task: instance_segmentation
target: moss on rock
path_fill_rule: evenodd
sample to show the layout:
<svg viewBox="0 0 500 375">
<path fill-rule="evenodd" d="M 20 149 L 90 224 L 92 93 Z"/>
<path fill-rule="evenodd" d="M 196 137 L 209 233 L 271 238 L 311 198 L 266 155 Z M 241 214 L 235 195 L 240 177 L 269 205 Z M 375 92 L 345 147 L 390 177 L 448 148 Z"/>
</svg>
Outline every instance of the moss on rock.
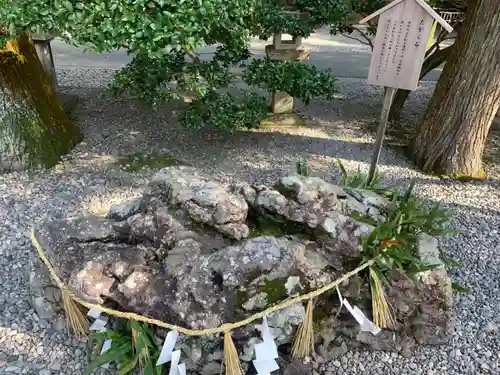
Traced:
<svg viewBox="0 0 500 375">
<path fill-rule="evenodd" d="M 136 172 L 146 168 L 153 169 L 158 169 L 173 166 L 185 165 L 187 164 L 168 155 L 163 154 L 155 155 L 150 155 L 137 153 L 129 156 L 123 159 L 120 163 L 123 167 L 126 172 Z"/>
<path fill-rule="evenodd" d="M 277 303 L 283 300 L 287 297 L 287 291 L 285 285 L 286 281 L 281 279 L 276 279 L 272 280 L 265 280 L 262 285 L 258 289 L 258 293 L 267 293 L 267 301 L 268 307 Z"/>
<path fill-rule="evenodd" d="M 260 294 L 265 294 L 267 302 L 265 308 L 269 307 L 278 303 L 287 298 L 288 296 L 285 284 L 286 284 L 286 279 L 273 279 L 269 280 L 265 279 L 255 289 L 250 292 L 248 289 L 242 289 L 238 290 L 236 295 L 237 307 L 245 311 L 244 305 L 254 297 Z M 252 277 L 248 277 L 248 282 L 243 285 L 247 285 L 259 275 Z"/>
</svg>

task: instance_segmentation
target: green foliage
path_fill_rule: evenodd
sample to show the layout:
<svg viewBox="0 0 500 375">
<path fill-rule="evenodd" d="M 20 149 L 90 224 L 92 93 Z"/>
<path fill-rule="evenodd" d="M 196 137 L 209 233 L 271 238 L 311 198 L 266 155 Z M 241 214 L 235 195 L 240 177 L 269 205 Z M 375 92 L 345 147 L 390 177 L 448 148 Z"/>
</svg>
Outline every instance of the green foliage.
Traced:
<svg viewBox="0 0 500 375">
<path fill-rule="evenodd" d="M 266 88 L 271 92 L 278 91 L 283 91 L 294 97 L 299 98 L 307 104 L 315 97 L 326 97 L 331 99 L 336 91 L 336 79 L 326 72 L 318 71 L 316 67 L 311 65 L 306 65 L 299 62 L 273 60 L 267 58 L 260 60 L 253 60 L 247 68 L 243 78 L 245 82 L 250 85 L 255 85 Z"/>
<path fill-rule="evenodd" d="M 306 177 L 310 175 L 310 169 L 308 165 L 307 161 L 304 157 L 303 159 L 298 160 L 296 164 L 296 170 L 297 174 L 302 176 L 306 176 Z"/>
<path fill-rule="evenodd" d="M 415 255 L 415 236 L 404 232 L 400 224 L 401 217 L 401 213 L 396 213 L 393 217 L 386 221 L 378 224 L 367 238 L 363 241 L 363 257 L 361 261 L 363 263 L 373 258 L 377 259 L 373 268 L 381 281 L 387 284 L 387 274 L 395 271 L 408 278 L 416 284 L 418 284 L 415 274 L 426 270 L 435 268 L 437 265 L 428 265 Z"/>
<path fill-rule="evenodd" d="M 263 108 L 263 101 L 252 94 L 241 98 L 222 93 L 232 80 L 231 67 L 240 66 L 251 57 L 248 44 L 252 36 L 267 38 L 275 32 L 307 37 L 319 26 L 328 25 L 335 32 L 343 30 L 356 20 L 356 12 L 375 10 L 383 0 L 298 0 L 292 3 L 299 13 L 283 12 L 282 1 L 276 0 L 185 0 L 174 2 L 163 0 L 39 0 L 0 0 L 0 24 L 8 25 L 11 33 L 18 34 L 25 30 L 58 34 L 68 39 L 71 43 L 99 51 L 109 51 L 121 48 L 134 55 L 133 61 L 117 74 L 111 88 L 114 94 L 128 94 L 139 97 L 155 107 L 169 100 L 179 98 L 181 92 L 192 92 L 198 97 L 183 116 L 184 124 L 191 129 L 208 126 L 231 130 L 240 127 L 255 127 L 267 112 Z M 267 59 L 252 61 L 242 77 L 247 83 L 285 92 L 308 103 L 311 99 L 324 96 L 330 99 L 335 91 L 334 78 L 313 67 L 294 62 L 272 61 Z M 218 44 L 214 58 L 210 61 L 204 61 L 193 55 L 194 48 Z M 185 56 L 193 60 L 187 64 Z M 217 115 L 209 120 L 208 115 Z"/>
<path fill-rule="evenodd" d="M 185 62 L 183 53 L 177 53 L 154 59 L 150 58 L 147 54 L 139 54 L 124 68 L 116 74 L 110 87 L 112 94 L 117 95 L 130 94 L 141 98 L 151 105 L 157 106 L 171 99 L 178 97 L 177 93 L 168 89 L 166 85 L 171 81 L 177 79 L 182 79 Z"/>
<path fill-rule="evenodd" d="M 283 13 L 280 6 L 277 1 L 269 0 L 264 0 L 256 15 L 256 24 L 253 30 L 253 34 L 256 35 L 265 40 L 275 33 L 283 33 L 296 36 L 306 37 L 314 32 L 314 25 L 311 21 L 310 17 L 296 13 Z"/>
<path fill-rule="evenodd" d="M 353 11 L 352 2 L 343 0 L 297 0 L 297 6 L 301 11 L 311 13 L 311 22 L 320 25 L 333 25 L 345 22 L 345 21 Z"/>
<path fill-rule="evenodd" d="M 193 92 L 199 97 L 188 108 L 182 118 L 182 122 L 188 129 L 198 129 L 205 126 L 231 130 L 242 128 L 254 128 L 259 126 L 260 120 L 269 113 L 265 98 L 253 93 L 249 93 L 240 97 L 226 93 L 219 93 L 220 89 L 228 86 L 232 78 L 229 68 L 233 61 L 247 56 L 248 50 L 242 47 L 235 52 L 222 47 L 218 49 L 214 59 L 210 61 L 195 61 L 188 65 L 183 56 L 179 54 L 152 59 L 146 55 L 138 55 L 120 72 L 115 77 L 110 89 L 114 95 L 128 94 L 139 97 L 154 106 L 158 106 L 171 99 L 179 98 L 179 92 Z M 270 91 L 281 90 L 308 103 L 312 98 L 324 96 L 330 98 L 336 90 L 335 78 L 324 72 L 318 71 L 315 67 L 295 62 L 265 59 L 254 60 L 246 67 L 242 78 L 247 84 L 261 86 Z"/>
<path fill-rule="evenodd" d="M 451 283 L 451 286 L 454 291 L 461 293 L 468 293 L 470 292 L 470 288 L 466 287 L 456 283 Z"/>
<path fill-rule="evenodd" d="M 115 362 L 118 366 L 118 375 L 124 375 L 135 374 L 137 369 L 140 369 L 142 375 L 163 375 L 163 366 L 155 366 L 160 353 L 159 349 L 154 340 L 154 332 L 149 328 L 147 323 L 139 323 L 130 319 L 123 331 L 117 332 L 110 330 L 100 333 L 95 333 L 91 335 L 91 339 L 100 347 L 105 340 L 110 339 L 112 340 L 111 348 L 94 359 L 85 370 L 84 375 L 88 375 L 93 371 L 105 364 Z"/>
<path fill-rule="evenodd" d="M 378 191 L 384 190 L 381 187 L 381 176 L 377 170 L 371 182 L 368 178 L 368 174 L 362 172 L 360 168 L 353 174 L 348 174 L 343 164 L 340 159 L 336 159 L 336 162 L 339 168 L 340 172 L 340 185 L 356 189 L 362 189 Z"/>
<path fill-rule="evenodd" d="M 12 32 L 17 33 L 25 29 L 36 31 L 40 28 L 46 31 L 70 36 L 74 42 L 99 51 L 107 51 L 123 48 L 133 53 L 146 54 L 153 58 L 160 57 L 173 51 L 188 51 L 208 43 L 212 44 L 218 41 L 219 36 L 224 35 L 223 39 L 231 36 L 248 34 L 249 24 L 253 23 L 253 16 L 261 0 L 187 0 L 176 2 L 161 0 L 138 0 L 133 2 L 126 0 L 2 0 L 0 14 L 0 19 L 9 25 Z"/>
<path fill-rule="evenodd" d="M 10 38 L 9 37 L 7 30 L 0 24 L 0 49 L 2 49 Z M 0 7 L 2 3 L 2 0 L 0 0 Z"/>
<path fill-rule="evenodd" d="M 264 98 L 254 93 L 245 93 L 240 97 L 236 97 L 228 93 L 224 94 L 220 94 L 214 91 L 209 91 L 206 95 L 195 101 L 189 106 L 182 116 L 181 121 L 184 126 L 189 129 L 196 130 L 204 127 L 224 129 L 230 131 L 241 128 L 258 128 L 261 119 L 268 113 L 267 103 Z"/>
<path fill-rule="evenodd" d="M 372 13 L 381 8 L 387 4 L 387 0 L 354 0 L 345 2 L 349 4 L 349 11 L 344 13 L 344 18 L 338 18 L 333 22 L 329 22 L 330 32 L 331 34 L 344 33 L 351 33 L 355 30 L 353 26 L 363 17 L 360 15 L 367 15 Z M 375 28 L 368 28 L 368 34 L 375 34 Z"/>
<path fill-rule="evenodd" d="M 372 181 L 368 181 L 367 175 L 358 170 L 353 174 L 349 175 L 341 161 L 337 159 L 341 175 L 341 185 L 353 189 L 359 189 L 372 190 L 387 197 L 391 200 L 389 216 L 384 220 L 379 222 L 363 217 L 354 218 L 374 226 L 374 230 L 363 242 L 362 263 L 374 258 L 378 258 L 375 264 L 371 269 L 372 275 L 383 283 L 387 283 L 387 276 L 392 272 L 397 272 L 418 285 L 419 281 L 414 277 L 417 273 L 437 267 L 427 264 L 416 255 L 417 237 L 421 232 L 433 236 L 441 236 L 459 231 L 450 227 L 450 223 L 453 215 L 453 210 L 444 208 L 438 202 L 429 206 L 413 194 L 415 184 L 413 180 L 405 191 L 392 187 L 381 187 L 382 176 L 377 173 Z M 460 263 L 450 258 L 441 256 L 442 262 L 450 267 L 459 268 L 463 267 Z M 464 291 L 468 289 L 458 285 L 454 285 L 453 288 L 458 291 Z"/>
<path fill-rule="evenodd" d="M 111 91 L 114 95 L 121 95 L 127 93 L 141 98 L 151 105 L 158 106 L 172 99 L 179 99 L 179 92 L 191 92 L 202 96 L 209 92 L 228 85 L 232 77 L 228 68 L 228 62 L 235 58 L 221 48 L 216 52 L 216 58 L 211 61 L 202 61 L 198 60 L 190 64 L 186 63 L 184 55 L 180 53 L 173 54 L 153 59 L 146 55 L 138 55 L 123 69 L 115 75 L 115 78 L 110 87 Z"/>
<path fill-rule="evenodd" d="M 383 283 L 388 284 L 387 278 L 392 272 L 396 272 L 412 281 L 417 287 L 421 283 L 415 274 L 435 268 L 439 265 L 427 264 L 417 256 L 416 250 L 418 235 L 424 233 L 434 236 L 442 236 L 446 234 L 458 232 L 450 227 L 453 211 L 442 207 L 437 203 L 428 208 L 413 194 L 414 180 L 405 191 L 393 190 L 391 212 L 387 220 L 379 222 L 369 222 L 376 227 L 363 242 L 363 248 L 361 264 L 370 259 L 377 258 L 376 263 L 370 269 Z M 450 267 L 463 268 L 462 264 L 448 257 L 440 256 L 443 263 Z M 456 284 L 452 284 L 453 289 L 460 292 L 467 292 L 468 288 Z"/>
<path fill-rule="evenodd" d="M 449 224 L 453 215 L 453 211 L 445 208 L 441 207 L 440 203 L 436 203 L 427 208 L 422 201 L 413 195 L 414 181 L 412 181 L 408 189 L 404 192 L 396 191 L 392 199 L 395 206 L 395 210 L 400 216 L 400 220 L 398 224 L 403 232 L 415 236 L 423 232 L 433 236 L 440 236 L 455 232 L 457 231 L 450 228 Z"/>
</svg>

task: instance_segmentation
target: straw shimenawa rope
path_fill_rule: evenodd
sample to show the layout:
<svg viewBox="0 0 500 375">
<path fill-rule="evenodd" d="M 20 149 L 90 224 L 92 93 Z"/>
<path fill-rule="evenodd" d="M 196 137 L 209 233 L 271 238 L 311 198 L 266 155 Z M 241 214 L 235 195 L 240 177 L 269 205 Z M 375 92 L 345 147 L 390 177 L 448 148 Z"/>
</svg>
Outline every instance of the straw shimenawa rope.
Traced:
<svg viewBox="0 0 500 375">
<path fill-rule="evenodd" d="M 236 322 L 222 325 L 218 327 L 203 329 L 191 329 L 164 322 L 157 319 L 146 317 L 135 313 L 123 312 L 87 302 L 75 295 L 62 281 L 46 256 L 43 249 L 37 239 L 33 228 L 31 235 L 31 240 L 37 251 L 40 258 L 47 267 L 53 280 L 60 289 L 62 293 L 69 297 L 74 301 L 87 308 L 92 309 L 96 309 L 111 316 L 145 322 L 160 327 L 178 331 L 180 333 L 190 336 L 196 336 L 209 335 L 219 333 L 223 333 L 227 336 L 226 332 L 249 324 L 256 320 L 260 319 L 272 312 L 281 310 L 301 302 L 310 300 L 337 286 L 363 270 L 373 265 L 376 259 L 371 259 L 334 281 L 324 286 L 309 293 L 289 299 L 250 316 L 243 320 Z"/>
</svg>

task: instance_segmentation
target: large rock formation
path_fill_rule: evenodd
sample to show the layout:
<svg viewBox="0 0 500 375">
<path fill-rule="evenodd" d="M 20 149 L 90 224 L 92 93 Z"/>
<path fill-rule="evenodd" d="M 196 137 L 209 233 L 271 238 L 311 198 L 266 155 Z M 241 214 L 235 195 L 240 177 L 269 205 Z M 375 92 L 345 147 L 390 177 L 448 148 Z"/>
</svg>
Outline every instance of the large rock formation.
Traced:
<svg viewBox="0 0 500 375">
<path fill-rule="evenodd" d="M 87 301 L 141 314 L 192 328 L 207 328 L 239 320 L 289 297 L 315 289 L 341 276 L 360 263 L 362 238 L 374 228 L 355 219 L 365 217 L 381 221 L 392 208 L 387 200 L 371 192 L 347 190 L 312 177 L 291 176 L 282 178 L 275 188 L 248 185 L 224 186 L 209 180 L 190 167 L 170 167 L 159 172 L 147 187 L 142 197 L 111 207 L 107 217 L 88 216 L 48 222 L 36 229 L 36 236 L 61 278 L 79 296 Z M 318 350 L 324 357 L 331 358 L 353 344 L 400 351 L 411 348 L 416 343 L 438 343 L 445 340 L 451 329 L 451 293 L 444 266 L 420 275 L 424 285 L 418 289 L 404 279 L 395 278 L 387 289 L 387 295 L 398 322 L 395 332 L 384 331 L 376 337 L 360 331 L 358 325 L 344 309 L 337 315 L 339 303 L 336 291 L 322 295 L 316 302 L 315 316 Z M 179 343 L 192 369 L 217 368 L 213 363 L 220 360 L 220 341 L 217 337 L 184 338 Z M 289 344 L 305 312 L 301 303 L 272 314 L 267 318 L 279 345 Z M 38 262 L 31 276 L 37 309 L 46 316 L 57 310 L 44 290 L 53 291 L 48 278 L 44 279 Z M 357 287 L 354 279 L 339 288 L 369 316 L 371 301 L 368 286 Z M 250 361 L 253 355 L 252 343 L 258 342 L 259 334 L 252 325 L 234 331 L 233 335 L 240 344 L 242 360 Z M 432 265 L 439 261 L 436 239 L 422 235 L 418 249 Z"/>
</svg>

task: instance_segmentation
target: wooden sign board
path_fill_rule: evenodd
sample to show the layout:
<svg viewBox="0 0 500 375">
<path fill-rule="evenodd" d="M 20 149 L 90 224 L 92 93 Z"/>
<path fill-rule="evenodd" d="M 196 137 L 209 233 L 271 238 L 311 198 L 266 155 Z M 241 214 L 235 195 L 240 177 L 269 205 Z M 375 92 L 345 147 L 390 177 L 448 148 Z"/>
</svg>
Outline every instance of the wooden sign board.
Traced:
<svg viewBox="0 0 500 375">
<path fill-rule="evenodd" d="M 417 1 L 405 1 L 381 14 L 378 23 L 377 31 L 368 77 L 369 84 L 409 90 L 416 90 L 421 69 L 423 63 L 434 18 L 423 9 Z"/>
<path fill-rule="evenodd" d="M 373 179 L 380 155 L 386 126 L 392 101 L 397 89 L 415 90 L 418 85 L 421 70 L 427 49 L 427 45 L 434 21 L 438 22 L 441 26 L 449 32 L 454 29 L 423 0 L 392 0 L 389 4 L 360 21 L 361 24 L 379 15 L 379 18 L 367 83 L 386 87 L 383 107 L 375 145 L 375 149 L 369 171 L 369 180 Z"/>
<path fill-rule="evenodd" d="M 434 19 L 450 32 L 454 30 L 423 0 L 394 0 L 383 8 L 359 22 L 363 23 L 375 16 L 379 16 L 377 30 L 367 83 L 371 84 L 400 89 L 415 90 L 419 81 L 419 77 Z"/>
</svg>

